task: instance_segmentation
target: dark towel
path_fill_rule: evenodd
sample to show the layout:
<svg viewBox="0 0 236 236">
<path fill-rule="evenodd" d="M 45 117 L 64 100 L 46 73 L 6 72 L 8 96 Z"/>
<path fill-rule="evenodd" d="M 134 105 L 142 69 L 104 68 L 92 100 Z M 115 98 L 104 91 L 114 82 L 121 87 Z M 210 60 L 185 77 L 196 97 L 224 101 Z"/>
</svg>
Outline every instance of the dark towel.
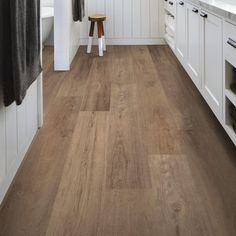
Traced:
<svg viewBox="0 0 236 236">
<path fill-rule="evenodd" d="M 236 81 L 234 84 L 233 82 L 230 86 L 230 88 L 233 92 L 234 93 L 236 94 Z"/>
<path fill-rule="evenodd" d="M 30 86 L 37 78 L 41 72 L 40 51 L 40 0 L 1 0 L 3 3 L 3 7 L 1 10 L 4 25 L 0 32 L 2 36 L 1 40 L 3 49 L 1 52 L 0 58 L 7 58 L 4 61 L 0 76 L 3 76 L 3 82 L 4 104 L 7 106 L 16 101 L 17 106 L 21 104 L 26 94 L 27 90 Z"/>
<path fill-rule="evenodd" d="M 232 124 L 233 129 L 236 134 L 236 121 L 233 121 Z"/>
<path fill-rule="evenodd" d="M 229 109 L 230 115 L 233 120 L 236 121 L 236 108 L 231 104 L 230 103 Z"/>
<path fill-rule="evenodd" d="M 73 20 L 76 21 L 82 21 L 85 15 L 85 9 L 84 0 L 72 0 L 73 16 Z"/>
<path fill-rule="evenodd" d="M 0 86 L 3 91 L 0 92 L 2 93 L 4 97 L 3 96 L 4 103 L 7 107 L 9 105 L 15 100 L 14 91 L 13 81 L 12 60 L 11 36 L 10 23 L 11 18 L 10 11 L 10 1 L 8 0 L 1 0 L 0 3 L 0 80 L 1 86 Z"/>
</svg>

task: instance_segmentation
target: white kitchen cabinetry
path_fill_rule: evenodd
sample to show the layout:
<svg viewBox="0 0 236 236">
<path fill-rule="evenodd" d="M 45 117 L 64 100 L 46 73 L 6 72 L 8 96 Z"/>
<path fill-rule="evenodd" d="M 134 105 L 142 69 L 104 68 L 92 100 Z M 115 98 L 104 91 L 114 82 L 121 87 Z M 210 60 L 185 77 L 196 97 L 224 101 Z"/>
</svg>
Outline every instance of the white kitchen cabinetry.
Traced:
<svg viewBox="0 0 236 236">
<path fill-rule="evenodd" d="M 186 68 L 191 78 L 195 84 L 199 89 L 201 88 L 201 84 L 200 65 L 200 25 L 199 8 L 187 3 L 186 6 L 186 33 L 187 37 L 186 40 L 187 49 L 186 64 Z"/>
<path fill-rule="evenodd" d="M 191 0 L 178 0 L 176 3 L 176 14 L 175 18 L 176 24 L 174 48 L 171 48 L 183 66 L 218 119 L 236 146 L 236 126 L 232 111 L 234 109 L 236 109 L 236 95 L 232 88 L 232 85 L 236 84 L 236 25 L 230 23 L 210 10 L 205 9 Z"/>
<path fill-rule="evenodd" d="M 224 47 L 223 54 L 223 72 L 224 70 L 223 77 L 223 109 L 224 113 L 223 117 L 225 129 L 232 140 L 235 144 L 236 146 L 236 131 L 234 127 L 235 122 L 231 114 L 231 110 L 233 106 L 235 110 L 236 108 L 236 95 L 235 91 L 233 91 L 231 86 L 236 83 L 236 25 L 232 24 L 228 22 L 224 22 L 223 27 L 223 43 Z"/>
<path fill-rule="evenodd" d="M 185 61 L 186 53 L 186 14 L 185 15 L 186 11 L 185 3 L 182 1 L 177 1 L 176 4 L 176 55 L 181 62 L 182 63 L 186 62 Z"/>
<path fill-rule="evenodd" d="M 222 40 L 222 20 L 216 16 L 202 10 L 200 14 L 201 18 L 201 45 L 202 55 L 201 59 L 202 63 L 202 93 L 208 104 L 219 119 L 223 119 L 223 112 L 222 108 L 223 102 L 223 72 L 222 63 L 223 59 Z"/>
<path fill-rule="evenodd" d="M 164 36 L 165 40 L 169 46 L 170 46 L 173 51 L 175 51 L 175 28 L 176 21 L 175 23 L 176 5 L 176 1 L 174 0 L 164 0 L 164 4 L 165 20 L 165 34 Z"/>
</svg>

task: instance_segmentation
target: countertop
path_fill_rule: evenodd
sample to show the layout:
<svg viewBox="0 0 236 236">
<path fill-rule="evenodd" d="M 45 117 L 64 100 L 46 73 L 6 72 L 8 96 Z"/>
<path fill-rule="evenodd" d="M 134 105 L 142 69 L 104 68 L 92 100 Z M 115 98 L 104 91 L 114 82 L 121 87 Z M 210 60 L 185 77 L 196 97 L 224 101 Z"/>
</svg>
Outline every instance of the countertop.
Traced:
<svg viewBox="0 0 236 236">
<path fill-rule="evenodd" d="M 185 0 L 188 2 L 192 2 L 190 3 L 196 4 L 207 10 L 209 10 L 216 13 L 216 14 L 225 18 L 236 22 L 236 0 Z"/>
</svg>

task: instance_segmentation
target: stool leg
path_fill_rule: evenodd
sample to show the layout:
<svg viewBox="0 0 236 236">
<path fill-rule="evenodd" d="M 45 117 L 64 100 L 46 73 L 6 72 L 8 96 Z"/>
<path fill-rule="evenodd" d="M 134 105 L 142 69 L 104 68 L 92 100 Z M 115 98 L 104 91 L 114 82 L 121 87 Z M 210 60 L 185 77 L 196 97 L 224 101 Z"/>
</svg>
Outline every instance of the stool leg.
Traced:
<svg viewBox="0 0 236 236">
<path fill-rule="evenodd" d="M 103 50 L 102 35 L 102 24 L 101 23 L 103 22 L 99 22 L 97 23 L 98 29 L 98 42 L 99 52 L 99 56 L 101 56 L 102 58 L 103 54 Z"/>
<path fill-rule="evenodd" d="M 102 37 L 103 47 L 103 51 L 106 51 L 106 46 L 105 35 L 104 26 L 103 22 L 101 23 L 102 27 Z"/>
<path fill-rule="evenodd" d="M 89 37 L 88 45 L 87 49 L 87 53 L 91 53 L 93 38 L 94 32 L 94 28 L 95 22 L 91 22 L 90 30 Z"/>
</svg>

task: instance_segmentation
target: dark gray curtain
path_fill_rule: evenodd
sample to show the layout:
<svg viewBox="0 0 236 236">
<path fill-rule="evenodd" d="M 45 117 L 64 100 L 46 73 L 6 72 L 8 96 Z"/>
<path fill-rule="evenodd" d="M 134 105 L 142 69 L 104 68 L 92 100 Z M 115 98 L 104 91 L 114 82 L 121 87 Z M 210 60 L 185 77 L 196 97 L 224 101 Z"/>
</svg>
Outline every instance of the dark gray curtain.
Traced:
<svg viewBox="0 0 236 236">
<path fill-rule="evenodd" d="M 13 83 L 12 58 L 11 38 L 11 34 L 10 25 L 11 27 L 10 1 L 8 0 L 0 0 L 0 81 L 1 85 L 2 93 L 4 97 L 4 103 L 7 107 L 9 105 L 15 100 Z"/>
<path fill-rule="evenodd" d="M 82 21 L 85 15 L 85 9 L 84 0 L 72 0 L 73 20 L 76 21 Z"/>
<path fill-rule="evenodd" d="M 17 105 L 21 104 L 26 94 L 27 90 L 30 86 L 37 78 L 41 72 L 40 53 L 40 0 L 1 0 L 0 18 L 1 24 L 0 30 L 1 40 L 0 61 L 2 65 L 0 69 L 0 76 L 3 84 L 4 104 L 7 106 L 15 101 Z"/>
</svg>

